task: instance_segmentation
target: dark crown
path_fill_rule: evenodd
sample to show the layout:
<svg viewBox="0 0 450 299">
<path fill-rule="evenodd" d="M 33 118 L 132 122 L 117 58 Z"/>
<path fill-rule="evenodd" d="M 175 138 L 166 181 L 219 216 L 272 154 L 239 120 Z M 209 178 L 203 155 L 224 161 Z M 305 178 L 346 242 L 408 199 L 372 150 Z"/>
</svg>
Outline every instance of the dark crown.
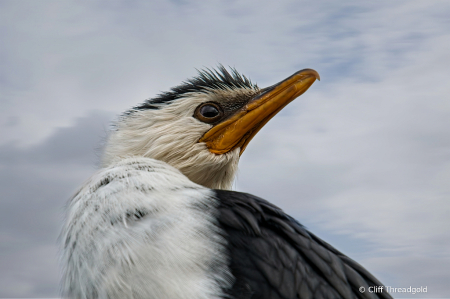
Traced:
<svg viewBox="0 0 450 299">
<path fill-rule="evenodd" d="M 215 89 L 225 90 L 228 89 L 244 88 L 257 89 L 257 85 L 252 83 L 250 79 L 236 71 L 234 68 L 230 68 L 231 72 L 228 71 L 223 65 L 219 65 L 217 69 L 212 69 L 197 70 L 199 75 L 185 81 L 180 85 L 172 88 L 170 91 L 161 93 L 154 98 L 149 99 L 140 105 L 133 108 L 133 110 L 158 109 L 164 104 L 168 104 L 172 101 L 183 97 L 186 93 L 201 92 L 208 92 Z"/>
</svg>

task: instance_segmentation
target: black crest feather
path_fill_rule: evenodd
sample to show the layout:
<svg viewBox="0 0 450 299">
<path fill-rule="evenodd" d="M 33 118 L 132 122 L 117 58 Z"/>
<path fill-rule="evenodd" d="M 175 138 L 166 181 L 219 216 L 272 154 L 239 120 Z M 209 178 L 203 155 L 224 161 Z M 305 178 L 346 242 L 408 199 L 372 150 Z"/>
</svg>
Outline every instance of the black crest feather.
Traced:
<svg viewBox="0 0 450 299">
<path fill-rule="evenodd" d="M 207 68 L 202 70 L 197 70 L 199 75 L 185 81 L 180 85 L 173 87 L 170 91 L 162 93 L 153 98 L 147 100 L 139 106 L 133 108 L 133 110 L 155 109 L 159 109 L 162 104 L 168 104 L 172 101 L 183 97 L 185 94 L 195 92 L 206 92 L 216 89 L 226 90 L 224 89 L 249 88 L 253 89 L 257 88 L 257 85 L 252 83 L 247 77 L 239 73 L 236 69 L 232 68 L 231 67 L 229 72 L 223 65 L 219 65 L 216 70 Z"/>
</svg>

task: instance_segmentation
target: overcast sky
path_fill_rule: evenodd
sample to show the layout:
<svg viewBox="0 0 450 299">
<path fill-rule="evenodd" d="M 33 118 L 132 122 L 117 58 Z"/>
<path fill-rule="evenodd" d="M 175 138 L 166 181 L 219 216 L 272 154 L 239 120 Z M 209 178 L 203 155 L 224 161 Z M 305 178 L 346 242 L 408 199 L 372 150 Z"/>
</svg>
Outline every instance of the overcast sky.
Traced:
<svg viewBox="0 0 450 299">
<path fill-rule="evenodd" d="M 262 87 L 273 84 L 303 68 L 314 68 L 323 78 L 273 119 L 251 142 L 241 160 L 236 189 L 254 194 L 274 202 L 322 238 L 366 267 L 386 285 L 394 287 L 427 287 L 427 294 L 392 294 L 399 298 L 450 298 L 450 85 L 450 1 L 211 1 L 126 1 L 0 1 L 0 297 L 57 297 L 59 274 L 56 239 L 62 222 L 64 204 L 81 184 L 96 171 L 103 141 L 116 115 L 196 74 L 196 69 L 222 64 L 236 68 Z"/>
</svg>

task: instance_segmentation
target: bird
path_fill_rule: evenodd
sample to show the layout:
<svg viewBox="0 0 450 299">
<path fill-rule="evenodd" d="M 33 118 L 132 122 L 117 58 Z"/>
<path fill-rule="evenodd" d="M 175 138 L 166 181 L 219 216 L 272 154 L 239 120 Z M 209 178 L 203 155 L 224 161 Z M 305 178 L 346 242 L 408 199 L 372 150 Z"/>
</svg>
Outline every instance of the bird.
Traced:
<svg viewBox="0 0 450 299">
<path fill-rule="evenodd" d="M 66 204 L 64 221 L 59 238 L 62 273 L 60 286 L 62 298 L 92 299 L 101 298 L 180 298 L 279 299 L 296 298 L 391 298 L 377 279 L 359 264 L 313 234 L 308 229 L 275 205 L 257 196 L 231 190 L 237 172 L 239 159 L 252 139 L 265 124 L 288 104 L 301 95 L 320 77 L 314 69 L 304 69 L 269 87 L 261 88 L 235 69 L 220 66 L 198 70 L 198 74 L 176 86 L 151 98 L 121 114 L 114 123 L 105 143 L 100 168 L 74 195 Z"/>
</svg>

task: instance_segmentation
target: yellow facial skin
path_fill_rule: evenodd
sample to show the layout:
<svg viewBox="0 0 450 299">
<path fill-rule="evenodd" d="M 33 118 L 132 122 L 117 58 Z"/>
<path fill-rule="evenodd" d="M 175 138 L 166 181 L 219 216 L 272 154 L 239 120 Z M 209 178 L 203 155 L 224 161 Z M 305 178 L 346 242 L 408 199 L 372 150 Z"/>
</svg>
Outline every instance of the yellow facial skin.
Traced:
<svg viewBox="0 0 450 299">
<path fill-rule="evenodd" d="M 230 117 L 216 125 L 203 135 L 199 142 L 205 142 L 210 152 L 217 154 L 224 154 L 240 146 L 240 154 L 241 156 L 250 141 L 265 124 L 288 104 L 307 90 L 316 80 L 320 80 L 320 76 L 315 70 L 309 69 L 304 69 L 296 73 L 284 80 L 270 87 L 263 89 L 261 93 L 252 99 L 245 105 Z"/>
</svg>

